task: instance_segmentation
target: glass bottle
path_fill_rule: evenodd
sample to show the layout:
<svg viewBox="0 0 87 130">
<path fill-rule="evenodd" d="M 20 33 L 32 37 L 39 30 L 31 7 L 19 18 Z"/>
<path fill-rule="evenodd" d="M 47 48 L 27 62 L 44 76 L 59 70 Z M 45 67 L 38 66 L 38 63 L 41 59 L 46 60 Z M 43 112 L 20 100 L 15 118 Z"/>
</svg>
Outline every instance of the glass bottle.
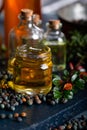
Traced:
<svg viewBox="0 0 87 130">
<path fill-rule="evenodd" d="M 9 45 L 11 46 L 9 46 L 11 50 L 10 51 L 10 55 L 12 55 L 11 59 L 8 65 L 9 70 L 12 70 L 9 72 L 12 72 L 13 76 L 13 81 L 11 81 L 11 87 L 17 91 L 18 92 L 30 94 L 32 95 L 40 93 L 45 94 L 46 94 L 51 90 L 52 86 L 52 67 L 51 52 L 50 48 L 44 45 L 43 43 L 44 39 L 42 30 L 33 23 L 33 19 L 32 14 L 30 10 L 22 9 L 20 15 L 21 20 L 19 25 L 15 28 L 11 30 L 9 40 L 10 40 Z M 11 63 L 12 61 L 12 65 Z"/>
<path fill-rule="evenodd" d="M 37 26 L 41 28 L 42 20 L 41 22 L 40 15 L 38 14 L 33 14 L 33 23 Z"/>
<path fill-rule="evenodd" d="M 52 55 L 53 69 L 52 67 L 53 72 L 56 72 L 64 70 L 66 67 L 66 47 L 65 36 L 63 32 L 61 30 L 62 25 L 60 21 L 61 20 L 49 20 L 49 22 L 47 24 L 47 30 L 44 35 L 45 39 L 46 39 L 45 44 L 46 45 L 48 45 L 51 49 Z"/>
<path fill-rule="evenodd" d="M 5 4 L 4 9 L 5 15 L 4 19 L 5 17 L 4 24 L 5 29 L 4 27 L 5 31 L 5 42 L 7 49 L 8 47 L 8 36 L 9 32 L 11 29 L 12 28 L 18 24 L 18 22 L 19 22 L 17 17 L 20 12 L 21 9 L 23 8 L 27 8 L 32 10 L 36 13 L 40 15 L 41 18 L 41 0 L 4 0 L 5 2 L 4 1 Z"/>
<path fill-rule="evenodd" d="M 38 27 L 39 27 L 42 32 L 43 33 L 44 33 L 44 29 L 42 27 L 42 20 L 40 19 L 40 15 L 38 14 L 33 14 L 33 23 Z"/>
<path fill-rule="evenodd" d="M 11 29 L 9 33 L 8 42 L 9 40 L 8 45 L 8 49 L 9 47 L 8 52 L 9 57 L 8 55 L 9 59 L 8 60 L 8 72 L 12 74 L 13 74 L 13 67 L 15 59 L 15 51 L 18 45 L 19 46 L 23 44 L 27 44 L 26 43 L 29 38 L 31 34 L 31 31 L 30 31 L 32 27 L 32 19 L 33 11 L 29 9 L 21 9 L 20 14 L 18 16 L 20 20 L 18 25 Z"/>
</svg>

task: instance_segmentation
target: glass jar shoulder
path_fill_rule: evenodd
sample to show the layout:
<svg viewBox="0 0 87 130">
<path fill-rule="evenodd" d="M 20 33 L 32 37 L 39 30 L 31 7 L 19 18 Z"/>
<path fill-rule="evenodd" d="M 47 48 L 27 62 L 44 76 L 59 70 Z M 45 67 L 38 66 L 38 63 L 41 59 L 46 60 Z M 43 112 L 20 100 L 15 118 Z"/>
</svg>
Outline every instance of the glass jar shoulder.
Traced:
<svg viewBox="0 0 87 130">
<path fill-rule="evenodd" d="M 54 41 L 56 45 L 57 44 L 60 42 L 64 42 L 65 41 L 65 37 L 63 32 L 57 31 L 52 31 L 50 32 L 46 32 L 44 35 L 45 38 L 47 42 L 50 42 L 47 44 L 52 44 L 50 43 Z"/>
<path fill-rule="evenodd" d="M 35 26 L 31 25 L 26 25 L 22 26 L 24 25 L 18 26 L 20 25 L 16 26 L 15 28 L 11 29 L 10 33 L 9 34 L 10 37 L 15 37 L 13 38 L 17 37 L 21 38 L 19 37 L 24 37 L 28 38 L 29 36 L 29 40 L 31 38 L 33 38 L 39 39 L 40 36 L 42 39 L 43 32 L 44 31 L 39 28 Z"/>
</svg>

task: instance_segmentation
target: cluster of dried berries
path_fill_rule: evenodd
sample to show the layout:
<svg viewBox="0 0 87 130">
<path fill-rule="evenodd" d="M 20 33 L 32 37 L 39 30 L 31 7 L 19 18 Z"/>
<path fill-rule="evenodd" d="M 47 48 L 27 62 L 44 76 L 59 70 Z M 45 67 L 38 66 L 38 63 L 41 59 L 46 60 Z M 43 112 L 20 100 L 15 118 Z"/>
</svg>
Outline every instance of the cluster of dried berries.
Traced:
<svg viewBox="0 0 87 130">
<path fill-rule="evenodd" d="M 79 66 L 75 69 L 73 65 L 73 64 L 70 63 L 70 69 L 68 70 L 64 70 L 62 76 L 58 75 L 53 75 L 53 87 L 52 91 L 54 99 L 58 100 L 64 103 L 66 103 L 68 100 L 73 98 L 74 94 L 75 93 L 79 91 L 77 90 L 81 90 L 86 88 L 87 80 L 87 73 L 85 69 L 81 66 Z"/>
<path fill-rule="evenodd" d="M 50 130 L 87 130 L 87 119 L 86 115 L 83 115 L 79 116 L 79 117 L 68 121 L 63 124 L 64 125 L 57 126 L 54 128 L 51 127 Z"/>
</svg>

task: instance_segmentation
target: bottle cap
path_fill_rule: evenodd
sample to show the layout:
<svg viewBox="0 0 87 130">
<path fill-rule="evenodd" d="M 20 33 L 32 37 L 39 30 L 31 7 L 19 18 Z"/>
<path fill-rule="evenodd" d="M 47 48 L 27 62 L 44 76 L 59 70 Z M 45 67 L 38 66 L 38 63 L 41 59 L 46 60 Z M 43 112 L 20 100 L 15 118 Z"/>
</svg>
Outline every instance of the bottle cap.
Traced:
<svg viewBox="0 0 87 130">
<path fill-rule="evenodd" d="M 49 20 L 49 27 L 55 29 L 59 29 L 61 23 L 60 20 Z"/>
<path fill-rule="evenodd" d="M 33 10 L 27 9 L 21 9 L 20 15 L 19 15 L 21 19 L 28 20 L 29 20 L 29 19 L 33 14 Z"/>
<path fill-rule="evenodd" d="M 33 14 L 33 23 L 36 25 L 41 24 L 40 15 L 38 14 Z"/>
</svg>

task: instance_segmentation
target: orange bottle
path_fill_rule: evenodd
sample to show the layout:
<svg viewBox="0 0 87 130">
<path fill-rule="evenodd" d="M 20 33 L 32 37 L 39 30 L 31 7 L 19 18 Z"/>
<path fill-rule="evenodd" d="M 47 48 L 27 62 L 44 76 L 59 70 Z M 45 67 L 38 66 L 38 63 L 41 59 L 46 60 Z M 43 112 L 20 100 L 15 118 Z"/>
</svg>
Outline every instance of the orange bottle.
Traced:
<svg viewBox="0 0 87 130">
<path fill-rule="evenodd" d="M 7 49 L 8 47 L 8 34 L 11 28 L 12 28 L 18 24 L 18 17 L 17 19 L 18 15 L 18 14 L 22 8 L 26 8 L 31 9 L 35 12 L 33 13 L 38 13 L 41 17 L 41 7 L 40 0 L 5 0 L 5 42 Z"/>
</svg>

